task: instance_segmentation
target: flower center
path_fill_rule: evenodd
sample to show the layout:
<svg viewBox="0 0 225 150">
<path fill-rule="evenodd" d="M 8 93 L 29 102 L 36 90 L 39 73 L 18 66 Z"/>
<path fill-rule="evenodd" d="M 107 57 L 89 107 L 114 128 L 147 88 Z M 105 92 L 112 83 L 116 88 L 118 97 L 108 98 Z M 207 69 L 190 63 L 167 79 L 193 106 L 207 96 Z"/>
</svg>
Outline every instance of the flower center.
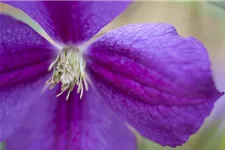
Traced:
<svg viewBox="0 0 225 150">
<path fill-rule="evenodd" d="M 77 93 L 80 94 L 80 99 L 82 99 L 84 89 L 88 90 L 88 84 L 87 79 L 85 73 L 85 68 L 86 64 L 80 51 L 78 48 L 70 47 L 66 47 L 59 53 L 55 61 L 52 62 L 49 67 L 48 70 L 49 71 L 53 70 L 53 73 L 51 78 L 47 81 L 46 82 L 47 85 L 49 85 L 49 89 L 53 89 L 58 83 L 61 83 L 61 92 L 55 96 L 57 97 L 61 95 L 66 91 L 68 91 L 67 93 L 66 100 L 68 100 L 71 92 L 73 91 L 75 86 L 77 86 Z"/>
</svg>

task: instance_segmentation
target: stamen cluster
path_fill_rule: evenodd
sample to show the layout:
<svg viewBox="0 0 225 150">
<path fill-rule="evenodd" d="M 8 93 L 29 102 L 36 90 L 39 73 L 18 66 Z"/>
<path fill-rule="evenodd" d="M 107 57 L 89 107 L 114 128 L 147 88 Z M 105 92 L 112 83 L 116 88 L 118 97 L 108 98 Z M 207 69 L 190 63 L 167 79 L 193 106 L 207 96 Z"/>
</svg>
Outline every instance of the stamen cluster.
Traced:
<svg viewBox="0 0 225 150">
<path fill-rule="evenodd" d="M 85 73 L 85 68 L 86 64 L 81 53 L 78 48 L 74 48 L 68 47 L 70 48 L 64 48 L 58 55 L 55 61 L 52 62 L 48 69 L 48 71 L 54 70 L 51 78 L 45 83 L 49 85 L 49 89 L 53 89 L 58 83 L 61 83 L 61 92 L 55 96 L 57 97 L 61 95 L 66 91 L 68 91 L 66 98 L 66 100 L 68 100 L 71 92 L 73 91 L 75 86 L 77 86 L 77 93 L 80 94 L 80 99 L 81 99 L 83 95 L 84 89 L 88 90 L 88 84 Z"/>
</svg>

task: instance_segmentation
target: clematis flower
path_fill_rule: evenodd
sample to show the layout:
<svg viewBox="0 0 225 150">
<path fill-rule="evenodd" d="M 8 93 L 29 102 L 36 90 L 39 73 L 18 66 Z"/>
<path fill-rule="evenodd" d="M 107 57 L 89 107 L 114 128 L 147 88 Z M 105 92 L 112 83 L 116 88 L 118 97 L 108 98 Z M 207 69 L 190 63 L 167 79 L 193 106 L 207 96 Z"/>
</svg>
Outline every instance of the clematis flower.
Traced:
<svg viewBox="0 0 225 150">
<path fill-rule="evenodd" d="M 0 140 L 5 140 L 7 149 L 12 150 L 38 150 L 42 149 L 49 150 L 55 149 L 100 150 L 122 150 L 126 149 L 133 150 L 137 148 L 136 139 L 126 125 L 127 123 L 134 128 L 143 136 L 161 145 L 174 147 L 185 143 L 191 135 L 195 133 L 200 127 L 213 108 L 215 101 L 224 94 L 218 91 L 215 86 L 210 68 L 210 64 L 206 49 L 199 41 L 193 38 L 185 38 L 180 36 L 172 25 L 161 23 L 128 25 L 107 33 L 85 48 L 82 45 L 95 35 L 99 30 L 125 9 L 129 2 L 84 2 L 80 1 L 62 2 L 5 2 L 22 10 L 34 20 L 58 43 L 63 46 L 61 48 L 55 47 L 24 23 L 4 14 L 0 15 L 1 28 L 0 71 Z M 42 90 L 47 85 L 51 90 Z"/>
</svg>

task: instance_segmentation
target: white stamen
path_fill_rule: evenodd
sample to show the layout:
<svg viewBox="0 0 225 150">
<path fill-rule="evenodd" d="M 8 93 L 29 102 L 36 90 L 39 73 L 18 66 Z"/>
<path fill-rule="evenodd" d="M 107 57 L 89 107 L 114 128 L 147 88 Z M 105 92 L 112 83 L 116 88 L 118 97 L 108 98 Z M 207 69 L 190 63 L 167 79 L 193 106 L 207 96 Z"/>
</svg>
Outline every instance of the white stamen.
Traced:
<svg viewBox="0 0 225 150">
<path fill-rule="evenodd" d="M 72 92 L 75 86 L 77 86 L 77 93 L 80 94 L 80 99 L 82 99 L 84 88 L 88 91 L 88 83 L 85 74 L 85 68 L 86 64 L 80 51 L 76 48 L 64 48 L 58 55 L 55 61 L 52 62 L 48 69 L 49 71 L 53 69 L 53 73 L 52 77 L 45 83 L 50 85 L 49 88 L 50 89 L 54 88 L 57 84 L 61 82 L 61 92 L 55 96 L 57 97 L 61 95 L 66 91 L 68 91 L 66 98 L 66 100 L 68 100 L 71 92 Z"/>
</svg>

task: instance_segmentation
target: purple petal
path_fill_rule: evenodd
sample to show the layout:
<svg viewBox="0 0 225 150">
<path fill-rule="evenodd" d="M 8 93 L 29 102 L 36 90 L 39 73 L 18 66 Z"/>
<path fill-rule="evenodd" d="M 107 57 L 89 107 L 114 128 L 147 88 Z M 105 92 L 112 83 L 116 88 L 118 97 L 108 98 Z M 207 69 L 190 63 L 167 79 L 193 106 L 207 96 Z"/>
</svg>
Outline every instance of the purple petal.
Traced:
<svg viewBox="0 0 225 150">
<path fill-rule="evenodd" d="M 97 2 L 98 1 L 85 1 L 87 2 L 79 1 L 53 1 L 55 2 L 49 1 L 15 2 L 9 2 L 5 2 L 22 10 L 26 13 L 33 19 L 39 23 L 53 39 L 60 42 L 77 44 L 88 40 L 92 37 L 102 28 L 111 21 L 118 15 L 123 11 L 130 2 L 109 1 L 105 2 L 101 1 Z"/>
<path fill-rule="evenodd" d="M 85 53 L 87 60 L 87 68 L 92 78 L 92 82 L 116 112 L 122 116 L 144 136 L 164 146 L 168 145 L 173 147 L 183 144 L 189 137 L 199 129 L 203 122 L 205 117 L 209 115 L 213 107 L 214 103 L 222 94 L 215 87 L 210 69 L 210 62 L 205 48 L 200 42 L 193 38 L 184 38 L 178 35 L 178 34 L 172 25 L 160 24 L 141 24 L 124 26 L 105 35 L 91 45 Z"/>
<path fill-rule="evenodd" d="M 0 20 L 1 24 L 0 37 L 0 141 L 10 135 L 22 122 L 31 104 L 36 100 L 40 98 L 40 92 L 43 87 L 46 80 L 46 74 L 49 61 L 55 53 L 52 46 L 42 37 L 38 34 L 31 28 L 27 25 L 6 15 L 0 14 Z"/>
<path fill-rule="evenodd" d="M 39 99 L 35 101 L 31 107 L 30 106 L 29 112 L 19 129 L 6 140 L 6 149 L 9 150 L 56 150 L 58 149 L 54 149 L 55 139 L 55 129 L 56 127 L 54 123 L 53 123 L 56 116 L 55 115 L 55 110 L 57 105 L 56 94 L 57 94 L 55 89 L 51 90 L 53 91 L 48 91 L 43 94 Z"/>
<path fill-rule="evenodd" d="M 136 150 L 136 138 L 128 129 L 122 121 L 109 109 L 95 92 L 92 88 L 84 96 L 82 100 L 79 99 L 79 95 L 73 92 L 68 101 L 65 100 L 65 94 L 57 99 L 54 99 L 54 94 L 48 94 L 48 97 L 40 99 L 32 108 L 26 120 L 20 130 L 7 140 L 7 150 L 27 150 L 25 149 L 34 150 L 38 150 L 42 149 L 47 150 L 64 150 L 62 149 L 74 150 Z"/>
</svg>

